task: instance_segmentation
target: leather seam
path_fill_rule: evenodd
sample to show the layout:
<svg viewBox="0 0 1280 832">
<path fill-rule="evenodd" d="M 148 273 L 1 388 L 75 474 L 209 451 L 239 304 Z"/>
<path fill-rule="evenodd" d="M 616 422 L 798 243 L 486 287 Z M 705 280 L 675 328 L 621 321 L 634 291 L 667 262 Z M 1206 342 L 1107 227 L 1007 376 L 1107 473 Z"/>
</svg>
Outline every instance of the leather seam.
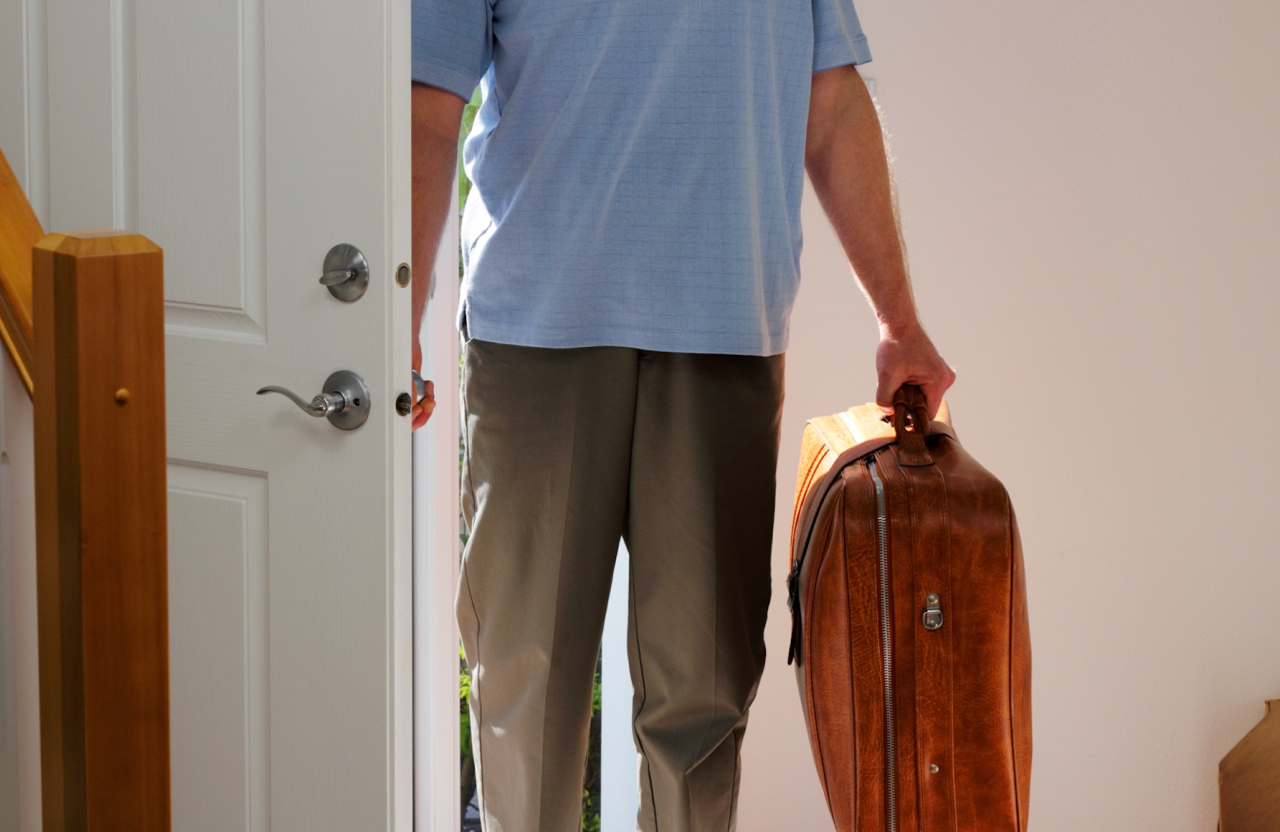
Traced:
<svg viewBox="0 0 1280 832">
<path fill-rule="evenodd" d="M 914 602 L 919 593 L 919 570 L 915 567 L 921 535 L 919 530 L 916 491 L 913 485 L 915 469 L 904 464 L 902 457 L 905 452 L 900 442 L 896 447 L 898 452 L 895 458 L 902 481 L 907 519 L 908 541 L 906 562 L 910 568 L 909 596 L 914 610 Z M 919 672 L 920 647 L 917 629 L 913 621 L 910 629 L 912 648 L 912 689 L 913 693 L 912 710 L 912 731 L 914 742 L 913 754 L 915 765 L 915 810 L 917 827 L 923 818 L 923 783 L 919 774 L 920 758 L 920 712 L 917 703 L 920 685 Z M 896 609 L 896 595 L 892 582 L 890 586 L 891 604 L 891 619 Z M 897 635 L 895 627 L 893 644 L 897 645 Z M 900 689 L 895 684 L 895 695 L 900 695 Z M 891 556 L 890 565 L 893 570 L 894 560 Z M 897 726 L 901 732 L 901 723 Z M 900 757 L 894 763 L 900 763 Z M 902 795 L 899 791 L 899 803 Z"/>
<path fill-rule="evenodd" d="M 809 711 L 812 728 L 813 741 L 818 745 L 817 766 L 820 780 L 830 810 L 830 797 L 828 793 L 827 781 L 821 753 L 821 733 L 818 727 L 817 711 L 812 696 L 807 695 L 807 707 Z M 812 667 L 812 654 L 808 649 L 811 644 L 812 628 L 805 628 L 802 634 L 803 656 L 808 656 L 810 660 L 803 663 L 807 683 L 806 690 L 813 691 Z M 816 579 L 811 579 L 806 587 L 807 603 L 802 605 L 798 615 L 805 609 L 812 611 L 816 590 Z M 819 573 L 826 559 L 828 547 L 824 547 L 818 560 L 811 565 L 811 578 Z"/>
<path fill-rule="evenodd" d="M 818 727 L 818 709 L 814 702 L 813 696 L 805 696 L 806 706 L 809 710 L 809 723 L 812 727 L 812 739 L 818 747 L 817 762 L 818 780 L 822 785 L 822 795 L 827 801 L 827 812 L 831 812 L 831 794 L 827 786 L 827 767 L 823 764 L 822 745 L 822 732 Z M 808 647 L 813 644 L 813 630 L 810 628 L 800 635 L 804 649 L 810 660 L 804 663 L 806 684 L 804 689 L 813 691 L 813 654 Z M 832 547 L 823 547 L 822 553 L 812 567 L 810 574 L 815 579 L 809 581 L 808 592 L 808 608 L 813 612 L 813 605 L 817 597 L 817 588 L 818 582 L 815 578 L 822 569 L 822 564 L 827 560 L 827 550 Z M 801 605 L 802 612 L 806 605 Z M 813 522 L 817 522 L 816 516 Z"/>
<path fill-rule="evenodd" d="M 821 463 L 831 451 L 828 447 L 823 453 L 815 454 L 808 467 L 803 482 L 803 486 L 805 494 L 814 483 L 814 473 L 820 467 Z M 790 560 L 789 567 L 795 567 L 795 542 L 797 529 L 802 515 L 803 498 L 794 514 L 791 528 L 790 543 Z"/>
<path fill-rule="evenodd" d="M 958 815 L 955 752 L 956 699 L 955 694 L 955 645 L 953 636 L 954 628 L 948 628 L 946 632 L 947 677 L 949 710 L 948 733 L 948 746 L 951 750 L 951 755 L 948 761 L 948 776 L 951 782 L 951 787 L 949 796 L 951 815 L 953 824 Z M 954 579 L 953 560 L 951 555 L 950 498 L 946 479 L 939 468 L 935 466 L 933 470 L 939 482 L 942 493 L 943 537 L 946 548 L 946 581 L 948 602 L 954 610 Z"/>
<path fill-rule="evenodd" d="M 1022 830 L 1021 803 L 1018 772 L 1019 759 L 1016 738 L 1016 716 L 1014 712 L 1014 621 L 1015 589 L 1017 577 L 1012 530 L 1012 506 L 1007 491 L 1002 488 L 1005 501 L 1005 512 L 1009 531 L 1008 538 L 1009 575 L 1008 600 L 1009 619 L 1007 652 L 1008 656 L 1007 675 L 1009 710 L 1010 747 L 1012 753 L 1013 800 L 1016 822 L 1015 829 Z"/>
<path fill-rule="evenodd" d="M 844 619 L 852 624 L 852 601 L 849 590 L 849 567 L 848 544 L 844 530 L 848 520 L 847 511 L 841 511 L 839 534 L 840 548 L 835 550 L 844 554 L 839 560 L 842 570 L 842 595 L 844 602 Z M 856 696 L 850 695 L 851 722 L 853 738 L 852 747 L 850 751 L 856 780 L 857 756 L 857 722 L 856 717 L 857 701 Z M 854 653 L 853 646 L 854 642 L 852 629 L 850 626 L 848 642 L 848 659 L 846 664 L 850 677 L 850 692 L 853 693 L 855 675 Z M 851 790 L 852 803 L 850 816 L 856 825 L 857 809 L 857 791 L 856 786 Z M 823 785 L 830 811 L 832 802 L 826 780 L 825 765 L 822 765 L 824 780 Z M 819 758 L 825 761 L 825 756 L 820 754 Z"/>
<path fill-rule="evenodd" d="M 819 486 L 810 488 L 813 493 L 807 493 L 803 500 L 802 510 L 806 519 L 807 532 L 803 546 L 798 548 L 792 543 L 792 570 L 796 575 L 797 580 L 813 536 L 814 528 L 821 504 L 834 486 L 835 481 L 848 466 L 860 460 L 873 457 L 876 452 L 885 447 L 890 447 L 893 440 L 887 440 L 882 444 L 871 441 L 852 446 L 837 456 L 832 465 L 819 482 Z M 793 610 L 791 644 L 793 649 L 802 650 L 804 638 L 801 631 L 797 639 L 796 621 L 803 623 L 802 619 L 797 619 Z M 791 663 L 790 650 L 787 665 Z M 802 655 L 796 655 L 796 661 L 800 660 Z M 860 449 L 861 453 L 851 453 Z M 816 492 L 821 492 L 820 498 Z"/>
</svg>

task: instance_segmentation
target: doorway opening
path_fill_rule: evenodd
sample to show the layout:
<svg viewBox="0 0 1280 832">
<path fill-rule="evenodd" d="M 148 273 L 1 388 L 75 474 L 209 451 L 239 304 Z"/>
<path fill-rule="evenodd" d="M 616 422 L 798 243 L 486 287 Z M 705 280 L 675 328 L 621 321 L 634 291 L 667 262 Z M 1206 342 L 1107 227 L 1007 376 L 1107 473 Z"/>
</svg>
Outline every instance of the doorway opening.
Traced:
<svg viewBox="0 0 1280 832">
<path fill-rule="evenodd" d="M 481 828 L 475 761 L 470 734 L 469 694 L 471 677 L 464 652 L 459 641 L 458 660 L 458 701 L 460 766 L 459 771 L 460 799 L 459 829 L 463 832 L 479 832 Z M 601 832 L 601 737 L 603 646 L 597 661 L 593 693 L 589 744 L 584 776 L 581 832 Z M 452 219 L 460 225 L 461 217 L 471 186 L 462 162 L 462 150 L 481 102 L 481 95 L 478 88 L 465 107 L 459 134 L 456 182 L 456 207 Z M 459 509 L 458 518 L 458 559 L 467 544 L 468 534 L 465 519 Z M 458 466 L 460 471 L 465 451 L 465 426 L 458 424 Z M 460 250 L 456 259 L 456 281 L 460 286 L 463 276 L 463 264 Z M 461 362 L 452 380 L 455 392 L 460 382 Z M 450 239 L 456 242 L 457 233 Z"/>
<path fill-rule="evenodd" d="M 475 763 L 472 753 L 468 701 L 470 676 L 454 619 L 453 600 L 467 530 L 461 512 L 459 489 L 464 443 L 458 398 L 461 364 L 459 341 L 454 325 L 462 275 L 459 234 L 461 214 L 471 187 L 462 164 L 462 145 L 473 124 L 481 98 L 478 91 L 464 109 L 458 147 L 457 181 L 451 209 L 435 265 L 436 280 L 422 331 L 424 376 L 436 380 L 437 406 L 431 420 L 414 438 L 414 503 L 415 559 L 414 574 L 415 828 L 420 831 L 444 829 L 474 832 L 480 829 Z M 581 831 L 590 832 L 633 825 L 639 802 L 636 753 L 631 735 L 631 689 L 626 652 L 626 551 L 621 547 L 593 691 L 589 750 L 585 766 Z"/>
</svg>

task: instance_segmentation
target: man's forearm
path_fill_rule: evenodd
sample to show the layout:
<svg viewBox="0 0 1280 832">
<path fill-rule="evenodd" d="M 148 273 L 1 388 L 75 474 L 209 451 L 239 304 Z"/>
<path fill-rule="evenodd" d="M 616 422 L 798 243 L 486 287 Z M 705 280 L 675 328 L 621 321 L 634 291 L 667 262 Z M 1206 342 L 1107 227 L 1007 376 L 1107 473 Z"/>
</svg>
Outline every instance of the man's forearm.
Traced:
<svg viewBox="0 0 1280 832">
<path fill-rule="evenodd" d="M 882 132 L 875 106 L 854 66 L 846 66 L 814 74 L 806 148 L 806 169 L 821 202 L 884 332 L 918 326 Z"/>
<path fill-rule="evenodd" d="M 931 416 L 937 412 L 945 392 L 955 380 L 955 372 L 944 362 L 920 324 L 913 298 L 883 136 L 875 106 L 854 66 L 846 66 L 814 74 L 806 144 L 806 167 L 821 202 L 879 322 L 881 338 L 876 353 L 878 403 L 888 405 L 902 385 L 913 384 L 925 391 Z"/>
<path fill-rule="evenodd" d="M 412 322 L 412 332 L 416 343 L 426 308 L 432 271 L 448 214 L 457 161 L 458 132 L 465 103 L 457 95 L 429 86 L 414 83 L 412 90 Z"/>
</svg>

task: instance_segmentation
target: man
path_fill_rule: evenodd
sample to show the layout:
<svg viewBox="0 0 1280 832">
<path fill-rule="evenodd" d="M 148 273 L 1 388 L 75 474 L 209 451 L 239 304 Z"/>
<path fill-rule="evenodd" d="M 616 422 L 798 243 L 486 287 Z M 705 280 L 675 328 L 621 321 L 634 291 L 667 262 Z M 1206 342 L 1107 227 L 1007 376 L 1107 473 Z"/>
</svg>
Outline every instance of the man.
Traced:
<svg viewBox="0 0 1280 832">
<path fill-rule="evenodd" d="M 777 450 L 788 318 L 799 278 L 801 179 L 806 168 L 880 324 L 878 401 L 887 403 L 901 383 L 920 384 L 934 411 L 954 376 L 925 334 L 914 309 L 876 111 L 854 66 L 870 59 L 851 0 L 415 0 L 413 77 L 414 332 L 422 320 L 427 285 L 448 206 L 461 111 L 479 82 L 484 98 L 464 152 L 473 186 L 463 219 L 464 282 L 458 320 L 465 344 L 462 390 L 466 445 L 462 483 L 469 534 L 456 608 L 473 681 L 471 707 L 482 816 L 489 832 L 569 832 L 578 829 L 593 674 L 619 536 L 631 552 L 629 643 L 641 800 L 638 827 L 646 832 L 695 832 L 734 829 L 741 741 L 764 661 Z M 430 414 L 424 401 L 414 426 Z"/>
</svg>

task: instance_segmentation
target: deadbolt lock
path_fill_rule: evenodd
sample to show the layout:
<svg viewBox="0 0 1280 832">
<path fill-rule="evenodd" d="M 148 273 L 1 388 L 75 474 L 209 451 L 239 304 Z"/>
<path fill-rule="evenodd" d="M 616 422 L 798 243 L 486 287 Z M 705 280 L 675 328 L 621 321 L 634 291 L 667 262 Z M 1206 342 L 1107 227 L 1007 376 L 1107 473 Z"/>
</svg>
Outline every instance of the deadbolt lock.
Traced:
<svg viewBox="0 0 1280 832">
<path fill-rule="evenodd" d="M 332 296 L 344 302 L 353 302 L 363 296 L 367 288 L 369 280 L 369 267 L 366 259 L 360 250 L 354 246 L 345 243 L 334 246 L 325 257 L 320 284 L 326 287 Z"/>
</svg>

